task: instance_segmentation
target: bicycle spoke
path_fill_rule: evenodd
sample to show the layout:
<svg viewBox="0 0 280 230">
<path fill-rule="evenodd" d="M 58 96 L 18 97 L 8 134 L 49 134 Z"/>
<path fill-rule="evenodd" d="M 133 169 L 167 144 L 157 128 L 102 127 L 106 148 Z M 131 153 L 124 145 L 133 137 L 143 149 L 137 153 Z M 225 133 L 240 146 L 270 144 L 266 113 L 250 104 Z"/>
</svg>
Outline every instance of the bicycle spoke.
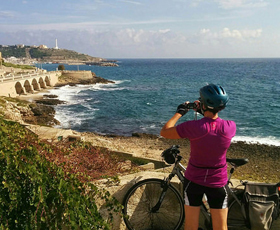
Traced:
<svg viewBox="0 0 280 230">
<path fill-rule="evenodd" d="M 180 199 L 180 195 L 173 191 L 172 189 L 168 188 L 164 199 L 159 209 L 156 213 L 151 211 L 154 206 L 158 203 L 162 190 L 160 180 L 153 181 L 153 180 L 149 183 L 143 183 L 135 188 L 128 198 L 126 205 L 126 214 L 128 217 L 127 221 L 132 225 L 134 229 L 146 229 L 144 230 L 153 229 L 153 230 L 160 229 L 173 229 L 180 224 L 183 218 L 183 205 Z"/>
</svg>

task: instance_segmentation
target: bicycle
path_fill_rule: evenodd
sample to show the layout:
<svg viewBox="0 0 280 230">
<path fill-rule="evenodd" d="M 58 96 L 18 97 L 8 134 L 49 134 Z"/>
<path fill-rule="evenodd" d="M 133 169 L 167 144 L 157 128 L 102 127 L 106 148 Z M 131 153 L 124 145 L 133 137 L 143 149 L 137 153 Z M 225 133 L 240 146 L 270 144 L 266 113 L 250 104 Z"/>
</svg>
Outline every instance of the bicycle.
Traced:
<svg viewBox="0 0 280 230">
<path fill-rule="evenodd" d="M 124 198 L 123 205 L 124 222 L 129 230 L 155 230 L 160 229 L 165 230 L 174 230 L 181 229 L 184 222 L 184 202 L 181 193 L 170 183 L 175 174 L 183 185 L 184 179 L 184 173 L 186 169 L 180 162 L 183 158 L 180 154 L 179 146 L 174 145 L 162 152 L 162 156 L 167 164 L 174 164 L 172 171 L 165 179 L 161 179 L 153 178 L 140 181 L 135 184 L 129 189 Z M 230 187 L 232 174 L 234 173 L 235 169 L 248 163 L 248 159 L 231 159 L 227 158 L 227 162 L 231 167 L 228 178 L 227 188 L 229 193 L 228 214 L 228 229 L 237 229 L 248 228 L 248 221 L 242 211 L 242 200 L 244 192 L 244 189 L 238 189 L 239 186 L 234 187 Z M 199 229 L 212 229 L 210 210 L 205 196 L 201 209 L 201 213 L 204 218 L 204 222 Z M 243 185 L 242 181 L 240 185 Z"/>
</svg>

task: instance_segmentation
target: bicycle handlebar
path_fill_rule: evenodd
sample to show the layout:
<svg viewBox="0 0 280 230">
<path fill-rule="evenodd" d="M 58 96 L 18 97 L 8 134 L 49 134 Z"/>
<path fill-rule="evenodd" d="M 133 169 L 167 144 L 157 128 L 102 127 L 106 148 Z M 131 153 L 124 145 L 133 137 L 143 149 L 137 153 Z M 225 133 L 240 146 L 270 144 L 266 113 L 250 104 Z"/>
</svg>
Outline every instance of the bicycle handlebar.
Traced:
<svg viewBox="0 0 280 230">
<path fill-rule="evenodd" d="M 180 154 L 179 145 L 172 145 L 171 147 L 163 151 L 161 155 L 168 164 L 174 164 L 178 155 Z"/>
</svg>

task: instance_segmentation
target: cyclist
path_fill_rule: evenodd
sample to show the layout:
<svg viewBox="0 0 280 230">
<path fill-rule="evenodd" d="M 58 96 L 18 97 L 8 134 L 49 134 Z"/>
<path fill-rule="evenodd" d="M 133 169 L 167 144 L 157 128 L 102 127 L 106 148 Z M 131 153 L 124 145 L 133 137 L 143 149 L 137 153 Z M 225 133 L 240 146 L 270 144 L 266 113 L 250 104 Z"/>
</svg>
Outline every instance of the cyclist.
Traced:
<svg viewBox="0 0 280 230">
<path fill-rule="evenodd" d="M 200 88 L 200 97 L 199 101 L 195 101 L 195 106 L 194 110 L 201 113 L 204 117 L 200 120 L 186 121 L 176 126 L 177 121 L 188 112 L 187 104 L 190 102 L 186 102 L 178 106 L 175 114 L 163 127 L 160 134 L 165 138 L 172 139 L 189 138 L 191 145 L 191 150 L 188 165 L 185 174 L 184 190 L 185 208 L 185 229 L 190 230 L 197 230 L 199 226 L 200 205 L 202 204 L 202 198 L 205 193 L 210 207 L 213 229 L 215 230 L 220 229 L 227 230 L 227 191 L 225 187 L 227 183 L 227 174 L 226 153 L 235 134 L 236 130 L 235 122 L 219 118 L 218 112 L 225 108 L 228 102 L 229 98 L 225 90 L 221 85 L 210 84 Z"/>
</svg>

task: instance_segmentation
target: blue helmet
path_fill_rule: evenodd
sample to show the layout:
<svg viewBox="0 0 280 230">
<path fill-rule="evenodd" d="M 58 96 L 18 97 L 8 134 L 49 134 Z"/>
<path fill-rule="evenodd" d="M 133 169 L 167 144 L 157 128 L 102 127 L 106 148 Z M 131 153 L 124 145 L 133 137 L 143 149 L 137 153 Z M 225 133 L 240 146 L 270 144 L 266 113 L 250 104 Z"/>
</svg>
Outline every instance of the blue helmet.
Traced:
<svg viewBox="0 0 280 230">
<path fill-rule="evenodd" d="M 200 99 L 207 109 L 215 110 L 219 110 L 224 109 L 229 99 L 229 97 L 226 92 L 224 88 L 222 86 L 213 84 L 210 84 L 205 86 L 200 89 Z"/>
</svg>

